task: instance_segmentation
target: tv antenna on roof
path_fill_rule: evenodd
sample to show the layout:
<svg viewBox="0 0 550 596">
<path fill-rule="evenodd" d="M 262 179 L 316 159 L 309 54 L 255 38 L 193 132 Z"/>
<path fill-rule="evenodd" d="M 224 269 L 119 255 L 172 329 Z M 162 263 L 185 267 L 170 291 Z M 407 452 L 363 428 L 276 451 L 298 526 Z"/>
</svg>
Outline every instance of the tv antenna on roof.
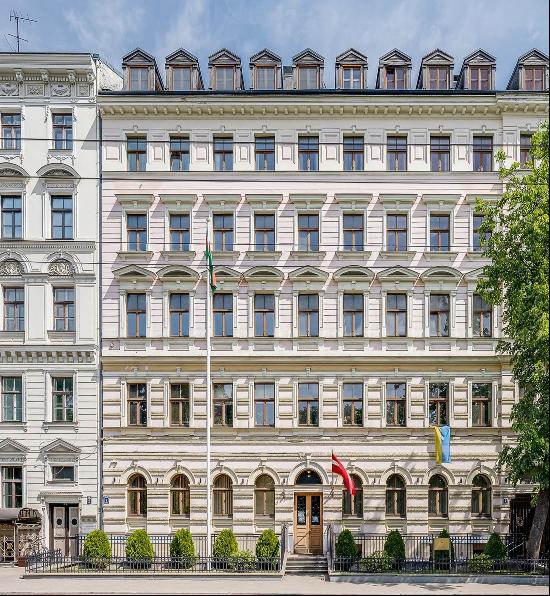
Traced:
<svg viewBox="0 0 550 596">
<path fill-rule="evenodd" d="M 22 38 L 19 34 L 19 25 L 20 21 L 30 22 L 37 22 L 36 20 L 32 19 L 27 15 L 26 17 L 21 15 L 15 11 L 10 11 L 10 22 L 15 21 L 16 25 L 16 34 L 7 34 L 16 39 L 17 43 L 17 52 L 20 52 L 20 41 L 24 41 L 28 43 L 28 39 Z"/>
</svg>

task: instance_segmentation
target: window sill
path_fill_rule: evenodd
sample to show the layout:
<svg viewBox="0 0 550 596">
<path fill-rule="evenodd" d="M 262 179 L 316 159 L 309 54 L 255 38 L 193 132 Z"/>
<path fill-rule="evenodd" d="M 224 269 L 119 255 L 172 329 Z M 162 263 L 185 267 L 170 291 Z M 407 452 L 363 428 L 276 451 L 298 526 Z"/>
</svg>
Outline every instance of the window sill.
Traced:
<svg viewBox="0 0 550 596">
<path fill-rule="evenodd" d="M 481 260 L 485 259 L 486 260 L 490 260 L 488 256 L 486 256 L 486 251 L 475 251 L 471 250 L 467 252 L 467 255 L 468 259 L 475 260 Z"/>
<path fill-rule="evenodd" d="M 250 250 L 246 252 L 246 257 L 251 260 L 268 260 L 279 259 L 283 253 L 280 251 L 262 251 Z"/>
<path fill-rule="evenodd" d="M 240 251 L 213 251 L 212 255 L 215 263 L 224 262 L 229 262 L 233 263 L 237 260 L 240 255 Z"/>
<path fill-rule="evenodd" d="M 336 252 L 337 259 L 350 259 L 348 260 L 358 259 L 363 260 L 369 258 L 373 251 L 361 250 L 362 251 L 357 250 L 353 251 L 349 250 L 340 250 Z"/>
<path fill-rule="evenodd" d="M 195 258 L 197 252 L 193 251 L 183 251 L 165 250 L 161 252 L 161 256 L 166 260 L 191 261 Z"/>
<path fill-rule="evenodd" d="M 379 252 L 380 259 L 395 259 L 393 260 L 408 259 L 412 258 L 416 254 L 415 251 L 394 251 L 383 250 Z"/>
<path fill-rule="evenodd" d="M 76 336 L 76 331 L 68 331 L 48 330 L 47 334 L 50 340 L 56 340 L 63 343 L 74 343 Z"/>
<path fill-rule="evenodd" d="M 320 260 L 326 257 L 326 251 L 311 251 L 295 250 L 290 251 L 290 257 L 302 260 Z"/>
<path fill-rule="evenodd" d="M 4 420 L 0 420 L 0 426 L 4 428 L 15 428 L 26 429 L 27 421 L 16 421 Z"/>
<path fill-rule="evenodd" d="M 452 251 L 434 251 L 426 250 L 424 253 L 424 257 L 426 261 L 446 260 L 453 259 L 457 257 L 459 253 Z"/>
<path fill-rule="evenodd" d="M 66 429 L 71 429 L 77 432 L 78 430 L 78 423 L 73 421 L 74 422 L 62 421 L 49 421 L 41 423 L 45 432 L 51 429 L 59 429 L 57 430 Z"/>
<path fill-rule="evenodd" d="M 0 331 L 0 339 L 4 344 L 4 342 L 9 343 L 23 343 L 25 336 L 25 331 L 19 331 L 17 332 L 13 331 Z"/>
<path fill-rule="evenodd" d="M 140 262 L 144 260 L 150 260 L 153 255 L 153 251 L 118 251 L 117 256 L 122 260 L 130 262 Z"/>
</svg>

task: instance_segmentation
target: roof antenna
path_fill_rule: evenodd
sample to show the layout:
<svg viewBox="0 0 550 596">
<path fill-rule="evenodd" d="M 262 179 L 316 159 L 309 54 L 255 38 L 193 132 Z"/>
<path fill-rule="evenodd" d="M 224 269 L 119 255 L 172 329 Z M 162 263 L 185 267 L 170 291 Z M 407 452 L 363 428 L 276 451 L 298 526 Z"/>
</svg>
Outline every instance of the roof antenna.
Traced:
<svg viewBox="0 0 550 596">
<path fill-rule="evenodd" d="M 16 35 L 8 34 L 9 35 L 17 40 L 17 52 L 20 53 L 20 41 L 24 41 L 28 43 L 28 39 L 22 38 L 19 34 L 19 22 L 23 21 L 31 23 L 32 22 L 37 22 L 36 20 L 32 19 L 27 15 L 26 17 L 21 15 L 15 11 L 12 10 L 10 13 L 10 22 L 15 21 L 16 25 Z"/>
</svg>

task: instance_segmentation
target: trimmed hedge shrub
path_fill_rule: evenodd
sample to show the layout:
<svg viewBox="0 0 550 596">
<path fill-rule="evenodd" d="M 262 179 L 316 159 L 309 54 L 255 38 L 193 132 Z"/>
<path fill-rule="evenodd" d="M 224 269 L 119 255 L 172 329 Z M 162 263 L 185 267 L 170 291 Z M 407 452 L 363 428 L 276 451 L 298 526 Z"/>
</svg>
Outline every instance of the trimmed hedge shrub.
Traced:
<svg viewBox="0 0 550 596">
<path fill-rule="evenodd" d="M 259 537 L 256 543 L 256 557 L 267 559 L 278 559 L 280 550 L 279 538 L 272 529 L 265 529 Z"/>
<path fill-rule="evenodd" d="M 223 559 L 229 559 L 230 556 L 238 552 L 238 544 L 233 532 L 231 529 L 223 529 L 215 539 L 212 551 L 214 557 L 217 557 Z"/>
<path fill-rule="evenodd" d="M 393 561 L 383 552 L 376 552 L 371 555 L 361 559 L 360 566 L 360 570 L 369 573 L 384 573 L 392 570 L 392 565 Z"/>
<path fill-rule="evenodd" d="M 102 568 L 106 567 L 109 563 L 112 555 L 112 551 L 110 543 L 106 533 L 103 530 L 97 529 L 91 532 L 85 537 L 83 549 L 83 557 L 87 565 Z"/>
<path fill-rule="evenodd" d="M 383 552 L 389 557 L 395 560 L 405 560 L 405 544 L 403 538 L 398 530 L 392 530 L 388 535 L 385 542 Z"/>
<path fill-rule="evenodd" d="M 195 547 L 191 533 L 188 529 L 182 528 L 175 533 L 170 544 L 170 555 L 172 559 L 177 559 L 178 566 L 185 568 L 192 567 L 196 561 Z"/>
<path fill-rule="evenodd" d="M 229 556 L 228 560 L 230 569 L 236 571 L 252 571 L 256 570 L 256 558 L 252 552 L 246 550 L 242 551 L 238 550 Z"/>
<path fill-rule="evenodd" d="M 474 555 L 469 561 L 468 566 L 470 571 L 474 573 L 486 573 L 492 570 L 492 561 L 491 557 L 484 553 Z"/>
<path fill-rule="evenodd" d="M 449 551 L 434 551 L 433 556 L 434 562 L 438 563 L 442 563 L 449 562 Z M 447 530 L 443 529 L 438 536 L 440 538 L 451 538 Z M 454 546 L 452 540 L 450 542 L 450 561 L 454 560 Z"/>
<path fill-rule="evenodd" d="M 357 557 L 357 546 L 350 530 L 344 528 L 340 533 L 337 539 L 336 546 L 336 556 L 338 557 L 353 558 Z"/>
<path fill-rule="evenodd" d="M 491 535 L 484 549 L 484 554 L 488 556 L 494 560 L 502 560 L 507 558 L 508 554 L 507 549 L 498 533 L 494 532 Z"/>
<path fill-rule="evenodd" d="M 137 529 L 132 532 L 128 538 L 126 545 L 126 557 L 132 561 L 143 563 L 151 563 L 154 557 L 154 550 L 148 535 L 144 529 Z"/>
</svg>

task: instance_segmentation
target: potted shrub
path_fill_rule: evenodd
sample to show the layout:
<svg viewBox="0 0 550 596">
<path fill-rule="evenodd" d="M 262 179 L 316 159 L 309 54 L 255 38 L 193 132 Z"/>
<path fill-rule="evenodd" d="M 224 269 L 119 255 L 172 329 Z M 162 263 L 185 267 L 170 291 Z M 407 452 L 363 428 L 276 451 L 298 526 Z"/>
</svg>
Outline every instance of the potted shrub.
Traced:
<svg viewBox="0 0 550 596">
<path fill-rule="evenodd" d="M 507 559 L 508 556 L 507 549 L 500 536 L 497 532 L 491 533 L 491 535 L 484 549 L 484 554 L 491 558 L 492 560 L 501 561 Z"/>
<path fill-rule="evenodd" d="M 214 564 L 218 567 L 227 568 L 231 556 L 238 552 L 238 545 L 232 529 L 223 529 L 216 538 L 213 545 L 212 552 L 214 559 Z"/>
<path fill-rule="evenodd" d="M 267 567 L 267 570 L 275 570 L 279 559 L 280 547 L 279 538 L 272 529 L 265 529 L 256 542 L 256 556 L 259 560 L 259 564 L 263 567 Z"/>
<path fill-rule="evenodd" d="M 350 530 L 344 528 L 337 537 L 335 552 L 337 561 L 337 569 L 340 571 L 349 571 L 353 562 L 357 557 L 357 546 Z"/>
<path fill-rule="evenodd" d="M 148 535 L 144 529 L 137 529 L 132 532 L 128 538 L 126 545 L 126 557 L 130 565 L 134 567 L 149 567 L 154 558 L 154 550 Z"/>
<path fill-rule="evenodd" d="M 173 566 L 187 569 L 195 565 L 197 559 L 192 534 L 188 529 L 182 528 L 175 533 L 170 544 L 170 558 L 171 556 Z"/>
<path fill-rule="evenodd" d="M 82 558 L 85 565 L 89 567 L 93 567 L 97 569 L 103 569 L 109 566 L 112 554 L 112 551 L 110 543 L 106 533 L 103 530 L 97 529 L 91 532 L 86 536 L 84 541 Z"/>
<path fill-rule="evenodd" d="M 394 567 L 399 568 L 400 564 L 406 559 L 405 550 L 405 544 L 403 538 L 398 530 L 391 530 L 387 537 L 384 546 L 383 551 L 388 557 L 394 561 Z"/>
</svg>

